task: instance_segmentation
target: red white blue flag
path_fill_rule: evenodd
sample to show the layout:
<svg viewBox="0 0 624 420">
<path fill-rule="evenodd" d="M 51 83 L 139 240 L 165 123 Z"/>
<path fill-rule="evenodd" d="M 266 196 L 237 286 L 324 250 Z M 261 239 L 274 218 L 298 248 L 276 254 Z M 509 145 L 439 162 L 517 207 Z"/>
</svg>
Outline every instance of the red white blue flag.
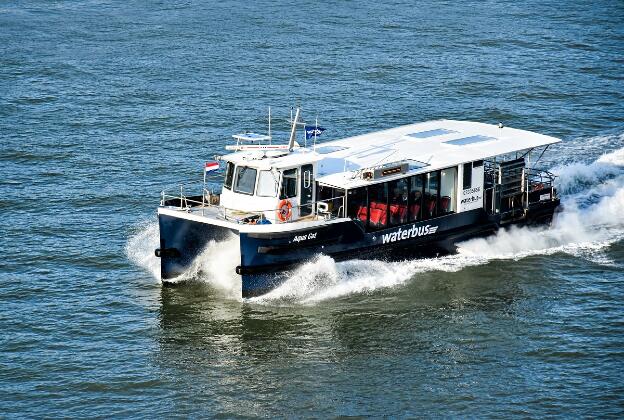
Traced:
<svg viewBox="0 0 624 420">
<path fill-rule="evenodd" d="M 209 162 L 205 162 L 204 171 L 205 172 L 207 172 L 217 170 L 219 169 L 219 163 L 215 161 L 207 161 Z"/>
</svg>

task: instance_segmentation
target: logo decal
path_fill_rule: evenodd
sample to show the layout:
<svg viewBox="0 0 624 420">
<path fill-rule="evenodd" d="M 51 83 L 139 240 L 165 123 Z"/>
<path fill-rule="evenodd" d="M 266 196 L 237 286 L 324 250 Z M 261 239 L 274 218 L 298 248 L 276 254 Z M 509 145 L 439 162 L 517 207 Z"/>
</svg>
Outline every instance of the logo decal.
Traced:
<svg viewBox="0 0 624 420">
<path fill-rule="evenodd" d="M 466 189 L 462 191 L 462 197 L 460 203 L 462 210 L 470 210 L 481 207 L 483 202 L 483 195 L 480 187 L 476 187 L 474 188 Z"/>
<path fill-rule="evenodd" d="M 382 243 L 384 244 L 417 237 L 422 236 L 434 234 L 438 230 L 438 226 L 433 226 L 429 225 L 418 227 L 414 225 L 409 229 L 403 230 L 400 228 L 395 232 L 384 234 L 382 236 Z"/>
</svg>

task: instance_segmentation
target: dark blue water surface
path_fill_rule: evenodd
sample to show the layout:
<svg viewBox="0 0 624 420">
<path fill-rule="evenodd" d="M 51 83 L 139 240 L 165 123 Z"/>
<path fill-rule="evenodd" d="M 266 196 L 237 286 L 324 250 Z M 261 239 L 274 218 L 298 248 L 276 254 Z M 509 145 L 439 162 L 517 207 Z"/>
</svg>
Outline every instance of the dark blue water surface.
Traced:
<svg viewBox="0 0 624 420">
<path fill-rule="evenodd" d="M 459 417 L 624 416 L 624 6 L 621 1 L 587 2 L 356 2 L 32 1 L 0 2 L 0 260 L 0 417 L 131 417 L 340 416 Z M 158 242 L 155 214 L 161 188 L 201 179 L 202 162 L 221 152 L 230 135 L 245 129 L 265 130 L 267 106 L 272 106 L 276 134 L 285 133 L 290 106 L 301 103 L 307 120 L 318 118 L 326 129 L 325 140 L 436 118 L 469 119 L 533 130 L 564 139 L 543 162 L 557 173 L 565 210 L 552 230 L 517 230 L 463 245 L 455 257 L 398 263 L 353 261 L 338 264 L 325 256 L 301 266 L 281 289 L 264 298 L 241 302 L 234 289 L 235 250 L 228 244 L 207 250 L 187 283 L 164 289 L 153 273 L 159 265 L 152 253 Z"/>
</svg>

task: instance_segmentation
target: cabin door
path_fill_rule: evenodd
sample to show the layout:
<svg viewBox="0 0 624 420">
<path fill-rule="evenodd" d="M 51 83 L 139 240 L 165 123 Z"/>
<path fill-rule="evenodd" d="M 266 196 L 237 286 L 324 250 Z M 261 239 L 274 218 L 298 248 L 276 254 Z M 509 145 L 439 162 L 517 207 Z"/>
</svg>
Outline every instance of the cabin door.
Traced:
<svg viewBox="0 0 624 420">
<path fill-rule="evenodd" d="M 300 210 L 299 214 L 301 217 L 309 215 L 312 213 L 313 199 L 313 188 L 314 184 L 313 173 L 313 165 L 308 164 L 301 167 L 301 190 L 300 188 L 301 194 L 299 202 L 300 206 Z"/>
</svg>

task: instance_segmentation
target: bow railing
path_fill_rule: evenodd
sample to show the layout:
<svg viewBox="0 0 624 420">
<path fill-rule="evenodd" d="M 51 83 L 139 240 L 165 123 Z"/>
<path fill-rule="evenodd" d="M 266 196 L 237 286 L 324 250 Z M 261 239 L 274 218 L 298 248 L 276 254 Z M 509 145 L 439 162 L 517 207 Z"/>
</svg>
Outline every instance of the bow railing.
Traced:
<svg viewBox="0 0 624 420">
<path fill-rule="evenodd" d="M 188 212 L 197 212 L 204 216 L 211 216 L 242 224 L 259 224 L 288 223 L 320 219 L 329 220 L 345 217 L 345 196 L 313 201 L 304 204 L 290 205 L 286 211 L 279 207 L 262 210 L 256 210 L 250 211 L 222 206 L 219 202 L 219 195 L 204 187 L 201 195 L 189 195 L 185 185 L 181 185 L 175 194 L 164 190 L 161 193 L 160 206 Z"/>
</svg>

